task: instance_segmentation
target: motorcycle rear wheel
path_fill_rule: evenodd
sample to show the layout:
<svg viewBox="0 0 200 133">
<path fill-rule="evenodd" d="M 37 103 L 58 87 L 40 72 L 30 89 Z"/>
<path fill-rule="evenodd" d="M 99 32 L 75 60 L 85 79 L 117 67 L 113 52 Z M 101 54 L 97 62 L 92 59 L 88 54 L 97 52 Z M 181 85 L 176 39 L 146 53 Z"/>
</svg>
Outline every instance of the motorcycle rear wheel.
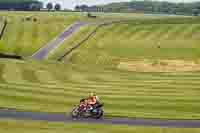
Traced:
<svg viewBox="0 0 200 133">
<path fill-rule="evenodd" d="M 76 107 L 72 110 L 71 114 L 72 118 L 79 118 L 79 112 L 78 107 Z"/>
</svg>

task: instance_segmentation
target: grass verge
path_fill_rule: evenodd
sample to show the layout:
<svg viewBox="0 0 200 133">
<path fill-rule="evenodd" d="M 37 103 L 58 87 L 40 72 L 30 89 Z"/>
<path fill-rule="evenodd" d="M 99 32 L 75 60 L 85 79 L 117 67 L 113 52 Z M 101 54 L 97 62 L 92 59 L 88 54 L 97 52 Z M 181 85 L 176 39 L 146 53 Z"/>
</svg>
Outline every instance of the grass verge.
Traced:
<svg viewBox="0 0 200 133">
<path fill-rule="evenodd" d="M 5 120 L 1 120 L 0 123 L 0 131 L 6 133 L 14 133 L 12 132 L 19 133 L 23 132 L 30 133 L 36 133 L 34 132 L 41 133 L 53 133 L 57 132 L 62 133 L 66 133 L 66 131 L 72 133 L 94 133 L 92 132 L 99 133 L 103 133 L 101 132 L 108 133 L 119 133 L 123 132 L 130 133 L 156 133 L 186 133 L 190 132 L 195 133 L 199 133 L 200 131 L 200 129 L 196 129 L 178 128 L 169 128 L 149 127 L 136 127 L 117 125 L 119 126 L 113 125 L 107 125 L 99 124 L 101 125 L 93 124 L 88 124 L 68 123 L 59 123 L 53 122 L 55 123 L 50 123 L 43 121 L 25 121 Z"/>
</svg>

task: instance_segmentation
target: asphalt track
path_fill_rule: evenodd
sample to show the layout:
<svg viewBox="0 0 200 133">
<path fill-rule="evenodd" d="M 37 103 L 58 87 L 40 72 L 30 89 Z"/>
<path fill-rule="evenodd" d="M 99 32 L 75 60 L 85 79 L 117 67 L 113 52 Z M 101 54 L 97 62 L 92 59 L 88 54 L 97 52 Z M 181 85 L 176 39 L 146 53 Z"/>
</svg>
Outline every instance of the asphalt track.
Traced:
<svg viewBox="0 0 200 133">
<path fill-rule="evenodd" d="M 57 47 L 64 42 L 64 40 L 68 37 L 73 33 L 80 29 L 80 27 L 85 26 L 83 25 L 87 25 L 87 23 L 83 22 L 75 22 L 75 23 L 71 25 L 64 30 L 64 32 L 63 32 L 59 35 L 53 40 L 51 41 L 43 47 L 41 48 L 36 52 L 32 55 L 33 60 L 34 59 L 41 60 L 45 58 L 49 53 L 49 52 Z"/>
<path fill-rule="evenodd" d="M 141 119 L 135 118 L 137 119 L 119 118 L 106 118 L 98 120 L 90 119 L 83 119 L 75 120 L 65 114 L 54 113 L 36 112 L 26 112 L 13 110 L 7 109 L 8 110 L 3 109 L 5 110 L 0 110 L 0 118 L 2 119 L 6 119 L 25 120 L 35 120 L 52 122 L 56 122 L 75 123 L 81 123 L 100 124 L 106 124 L 121 125 L 140 126 L 152 126 L 163 127 L 182 128 L 200 128 L 200 120 L 172 120 L 152 119 Z"/>
</svg>

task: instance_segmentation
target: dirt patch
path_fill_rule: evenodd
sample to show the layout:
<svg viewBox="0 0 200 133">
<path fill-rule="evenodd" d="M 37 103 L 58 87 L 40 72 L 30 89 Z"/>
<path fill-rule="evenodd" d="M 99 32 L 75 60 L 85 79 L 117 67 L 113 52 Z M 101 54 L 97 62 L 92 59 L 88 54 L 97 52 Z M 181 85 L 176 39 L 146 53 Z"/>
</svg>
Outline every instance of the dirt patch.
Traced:
<svg viewBox="0 0 200 133">
<path fill-rule="evenodd" d="M 118 63 L 118 68 L 121 69 L 132 71 L 143 72 L 183 72 L 196 71 L 200 71 L 200 59 L 199 61 L 179 60 L 145 60 L 120 60 L 119 65 Z"/>
</svg>

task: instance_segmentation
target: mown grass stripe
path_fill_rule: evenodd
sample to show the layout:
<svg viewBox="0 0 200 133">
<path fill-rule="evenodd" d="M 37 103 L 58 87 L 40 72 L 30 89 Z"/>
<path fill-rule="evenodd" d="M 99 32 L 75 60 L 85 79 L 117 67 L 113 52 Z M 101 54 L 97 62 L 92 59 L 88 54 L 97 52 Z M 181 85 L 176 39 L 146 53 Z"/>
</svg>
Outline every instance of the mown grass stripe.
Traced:
<svg viewBox="0 0 200 133">
<path fill-rule="evenodd" d="M 23 80 L 20 70 L 16 64 L 6 64 L 3 72 L 3 79 L 7 82 L 23 82 Z"/>
<path fill-rule="evenodd" d="M 0 64 L 0 82 L 2 83 L 3 82 L 4 84 L 5 81 L 3 77 L 4 74 L 5 64 Z"/>
<path fill-rule="evenodd" d="M 154 25 L 149 26 L 147 30 L 141 37 L 142 40 L 148 40 L 150 38 L 151 34 L 155 34 L 159 29 L 159 25 L 154 24 Z"/>
<path fill-rule="evenodd" d="M 188 39 L 192 38 L 196 38 L 195 37 L 200 31 L 200 24 L 193 24 L 195 25 L 191 25 L 191 29 L 189 33 L 188 31 L 187 34 L 186 33 L 184 37 Z"/>
<path fill-rule="evenodd" d="M 39 70 L 35 72 L 37 76 L 37 79 L 42 83 L 49 83 L 50 84 L 59 82 L 54 78 L 56 77 L 52 77 L 54 76 L 49 72 L 44 70 Z"/>
<path fill-rule="evenodd" d="M 25 31 L 24 23 L 20 23 L 20 24 L 19 26 L 19 22 L 17 26 L 17 31 L 20 33 L 16 34 L 16 37 L 14 41 L 16 44 L 15 48 L 14 46 L 12 47 L 14 47 L 13 52 L 14 53 L 18 55 L 20 55 L 20 53 L 22 50 L 24 45 L 23 44 L 23 39 Z"/>
<path fill-rule="evenodd" d="M 168 31 L 166 28 L 167 32 L 161 36 L 161 40 L 170 40 L 170 35 L 174 34 L 177 30 L 178 31 L 180 25 L 176 24 L 178 25 L 170 25 Z"/>
<path fill-rule="evenodd" d="M 117 97 L 117 99 L 120 99 L 120 96 L 114 95 L 114 97 L 116 96 Z M 77 92 L 78 96 L 81 94 Z M 171 96 L 169 95 L 169 97 L 166 97 L 166 98 L 169 98 Z M 151 96 L 151 97 L 155 97 L 155 96 Z M 156 96 L 156 97 L 159 97 L 159 96 Z M 177 100 L 177 98 L 174 99 Z M 188 98 L 185 97 L 186 99 Z M 32 93 L 32 91 L 30 91 Z M 136 95 L 137 96 L 137 94 Z M 67 90 L 66 90 L 67 91 Z M 28 91 L 27 92 L 28 92 Z M 67 92 L 68 93 L 68 92 Z M 73 93 L 72 94 L 73 94 Z M 85 94 L 85 93 L 84 93 Z M 147 93 L 148 94 L 148 93 Z M 73 97 L 74 97 L 74 96 Z M 114 98 L 115 99 L 115 98 Z M 143 99 L 143 98 L 142 99 Z"/>
<path fill-rule="evenodd" d="M 175 29 L 170 32 L 169 33 L 167 37 L 167 40 L 173 40 L 180 39 L 181 34 L 186 30 L 187 30 L 188 26 L 187 24 L 178 24 L 173 26 L 175 27 L 172 29 Z"/>
<path fill-rule="evenodd" d="M 142 102 L 148 101 L 148 99 L 151 99 L 151 102 L 158 100 L 160 101 L 171 102 L 176 101 L 178 105 L 179 102 L 184 102 L 181 104 L 187 104 L 187 102 L 190 102 L 194 104 L 199 102 L 200 99 L 177 98 L 174 98 L 170 99 L 169 97 L 163 98 L 165 97 L 155 96 L 139 96 L 141 97 L 135 96 L 131 96 L 129 97 L 125 96 L 125 97 L 117 95 L 113 95 L 111 98 L 110 95 L 106 96 L 106 95 L 101 96 L 103 97 L 104 101 L 110 101 L 112 99 L 116 101 L 114 102 L 121 101 L 130 101 L 132 100 L 137 101 L 141 101 L 142 99 Z M 4 94 L 5 92 L 10 94 L 17 93 L 23 95 L 36 94 L 31 96 L 34 97 L 38 97 L 45 98 L 46 96 L 50 99 L 54 99 L 55 96 L 59 96 L 57 95 L 50 94 L 52 93 L 47 94 L 40 91 L 37 92 L 33 90 L 32 91 L 21 88 L 18 88 L 18 90 L 16 90 L 12 88 L 7 87 L 4 91 L 3 88 L 0 92 Z M 84 94 L 79 93 L 79 95 L 76 95 L 76 93 L 73 93 L 69 95 L 59 95 L 60 96 L 56 99 L 63 99 L 63 101 L 65 97 L 72 99 L 76 99 L 76 97 L 84 96 Z M 177 104 L 175 103 L 174 103 L 175 105 Z"/>
<path fill-rule="evenodd" d="M 116 96 L 116 98 L 125 96 L 129 97 L 140 96 L 144 96 L 161 97 L 159 96 L 168 97 L 166 98 L 171 97 L 183 98 L 183 97 L 187 99 L 186 97 L 190 98 L 195 96 L 199 96 L 199 94 L 197 91 L 193 91 L 189 90 L 188 91 L 184 90 L 183 91 L 169 90 L 166 88 L 158 90 L 147 90 L 149 89 L 144 90 L 141 88 L 136 88 L 129 90 L 126 88 L 125 88 L 122 90 L 115 91 L 106 89 L 102 87 L 102 89 L 100 86 L 100 90 L 96 90 L 96 88 L 82 87 L 74 87 L 70 86 L 66 88 L 57 88 L 51 87 L 53 88 L 47 87 L 39 87 L 35 88 L 24 86 L 5 85 L 1 84 L 2 89 L 4 88 L 8 88 L 12 90 L 28 92 L 34 93 L 38 93 L 50 95 L 62 95 L 60 96 L 67 95 L 71 95 L 75 96 L 75 94 L 78 94 L 78 96 L 81 94 L 87 94 L 92 91 L 94 91 L 99 94 L 109 95 L 113 95 L 114 99 Z M 128 95 L 130 96 L 127 96 Z"/>
<path fill-rule="evenodd" d="M 168 24 L 161 26 L 160 25 L 160 29 L 159 32 L 156 33 L 154 37 L 152 37 L 152 40 L 162 40 L 163 37 L 167 34 L 168 34 L 168 31 L 169 33 L 171 29 L 172 31 L 172 25 L 166 25 Z"/>
<path fill-rule="evenodd" d="M 131 31 L 127 34 L 127 38 L 132 38 L 130 39 L 134 38 L 135 34 L 136 35 L 139 31 L 140 33 L 141 27 L 140 25 L 136 25 L 134 26 L 129 29 Z"/>
<path fill-rule="evenodd" d="M 24 68 L 26 69 L 21 69 L 21 72 L 24 80 L 27 80 L 25 81 L 36 83 L 34 82 L 39 83 L 41 82 L 39 81 L 36 74 L 34 70 L 28 69 Z"/>
<path fill-rule="evenodd" d="M 116 106 L 113 105 L 113 104 L 113 102 L 111 106 L 110 104 L 108 102 L 107 105 L 109 110 L 109 108 L 112 109 L 116 107 L 116 109 L 117 107 L 119 111 L 119 106 L 117 103 Z M 140 105 L 142 105 L 141 107 L 145 106 L 143 105 L 145 104 L 145 105 L 148 104 L 148 100 L 147 103 L 140 103 L 139 105 L 133 107 L 138 108 L 139 108 Z M 40 102 L 44 100 L 46 100 L 46 98 L 42 97 L 44 98 L 41 98 L 36 95 L 38 97 L 35 99 L 39 99 Z M 120 104 L 126 111 L 127 109 L 126 104 L 122 104 L 124 103 Z M 156 108 L 156 105 L 152 107 L 155 111 Z M 171 110 L 174 110 L 174 107 L 172 106 L 170 104 L 170 107 L 172 107 Z M 22 93 L 17 93 L 19 92 L 15 93 L 20 96 L 21 94 Z M 165 104 L 161 102 L 162 105 L 166 105 Z M 158 105 L 158 109 L 160 106 L 161 105 Z M 60 102 L 56 104 L 58 104 L 62 101 L 58 101 Z M 73 101 L 72 104 L 71 102 L 70 102 L 72 106 Z M 127 105 L 129 108 L 131 107 Z M 49 100 L 47 97 L 48 101 L 49 101 Z M 72 100 L 71 97 L 70 100 Z M 115 102 L 118 103 L 118 101 Z M 138 103 L 137 100 L 136 103 Z M 150 103 L 149 103 L 150 105 L 152 104 Z M 74 100 L 76 100 L 75 98 Z M 66 101 L 65 103 L 67 103 Z M 113 106 L 114 106 L 113 108 L 112 105 Z"/>
<path fill-rule="evenodd" d="M 3 44 L 5 45 L 4 48 L 7 52 L 11 52 L 10 49 L 11 48 L 12 48 L 13 43 L 12 43 L 15 39 L 15 37 L 11 37 L 9 36 L 12 32 L 12 34 L 16 34 L 17 30 L 16 32 L 16 27 L 18 27 L 17 22 L 13 23 L 11 22 L 7 24 L 7 27 L 4 33 L 4 36 L 2 40 L 4 43 Z"/>
<path fill-rule="evenodd" d="M 191 90 L 199 90 L 198 88 L 199 84 L 198 80 L 194 82 L 194 81 L 174 81 L 172 80 L 168 81 L 162 80 L 159 82 L 154 82 L 154 80 L 150 80 L 144 81 L 141 79 L 142 80 L 138 80 L 118 81 L 104 81 L 100 82 L 99 80 L 95 82 L 96 81 L 87 81 L 87 83 L 83 83 L 75 81 L 69 81 L 60 86 L 64 87 L 67 86 L 72 86 L 72 85 L 76 87 L 92 87 L 97 88 L 98 86 L 106 88 L 107 86 L 107 88 L 111 87 L 115 87 L 114 91 L 115 89 L 116 91 L 118 87 L 127 88 L 127 87 L 131 89 L 131 88 L 140 87 L 155 89 L 160 89 L 164 88 L 163 89 L 167 87 L 173 89 L 171 90 L 175 90 L 180 89 L 181 90 L 185 88 L 187 89 L 188 88 Z M 54 85 L 51 83 L 50 85 L 46 84 L 43 86 L 50 86 L 48 85 L 57 86 L 58 86 L 58 84 L 54 84 Z M 23 84 L 27 86 L 32 85 L 39 85 L 37 84 Z M 134 83 L 129 83 L 132 82 Z"/>
<path fill-rule="evenodd" d="M 139 40 L 141 35 L 145 33 L 147 31 L 145 31 L 147 27 L 148 26 L 144 26 L 140 25 L 139 24 L 138 29 L 134 30 L 134 32 L 131 32 L 132 36 L 131 37 L 132 40 Z"/>
</svg>

